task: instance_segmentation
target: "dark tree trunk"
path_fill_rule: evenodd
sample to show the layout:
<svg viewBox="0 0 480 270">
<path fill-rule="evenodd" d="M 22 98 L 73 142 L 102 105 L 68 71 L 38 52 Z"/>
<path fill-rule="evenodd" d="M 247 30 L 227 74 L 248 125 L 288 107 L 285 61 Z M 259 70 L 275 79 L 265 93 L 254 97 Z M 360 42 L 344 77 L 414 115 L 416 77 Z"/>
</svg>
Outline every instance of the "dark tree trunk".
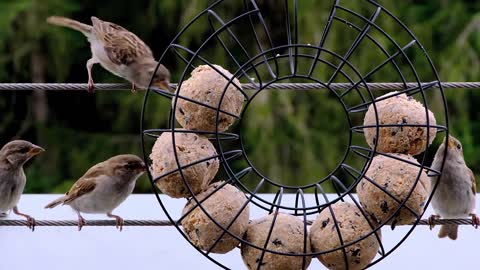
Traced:
<svg viewBox="0 0 480 270">
<path fill-rule="evenodd" d="M 46 76 L 46 60 L 40 49 L 37 47 L 32 50 L 31 59 L 32 83 L 44 83 Z M 48 117 L 48 105 L 46 93 L 45 91 L 33 91 L 33 113 L 34 121 L 39 124 L 43 124 L 47 121 Z"/>
</svg>

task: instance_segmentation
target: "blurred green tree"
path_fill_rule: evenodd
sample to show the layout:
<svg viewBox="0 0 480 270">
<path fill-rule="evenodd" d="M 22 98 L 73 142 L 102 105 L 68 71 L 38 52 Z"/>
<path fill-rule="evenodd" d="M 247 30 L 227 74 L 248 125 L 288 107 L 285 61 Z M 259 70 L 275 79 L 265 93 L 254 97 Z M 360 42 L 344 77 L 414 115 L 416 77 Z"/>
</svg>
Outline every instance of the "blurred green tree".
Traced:
<svg viewBox="0 0 480 270">
<path fill-rule="evenodd" d="M 62 15 L 88 22 L 91 15 L 117 23 L 134 32 L 149 44 L 157 59 L 181 27 L 213 1 L 208 0 L 146 1 L 1 0 L 0 5 L 0 82 L 86 82 L 85 64 L 90 54 L 88 42 L 80 33 L 47 25 L 44 19 L 50 15 Z M 116 154 L 129 152 L 141 155 L 141 151 L 138 125 L 143 95 L 124 92 L 111 93 L 97 92 L 94 96 L 73 92 L 43 93 L 14 92 L 0 94 L 0 109 L 3 113 L 0 129 L 0 142 L 4 143 L 14 138 L 30 139 L 46 147 L 48 152 L 36 158 L 29 166 L 27 192 L 39 193 L 64 191 L 93 164 Z M 270 92 L 261 95 L 252 105 L 244 131 L 249 155 L 264 172 L 273 178 L 282 179 L 287 183 L 305 184 L 329 171 L 343 154 L 346 137 L 343 112 L 328 94 L 288 94 Z M 480 2 L 468 0 L 420 1 L 379 1 L 410 27 L 425 47 L 438 69 L 443 81 L 479 81 L 480 25 Z M 480 139 L 473 135 L 480 132 L 479 111 L 480 91 L 446 90 L 450 114 L 452 132 L 463 142 L 467 162 L 478 175 L 480 169 Z M 299 1 L 299 43 L 318 44 L 329 13 L 330 1 Z M 275 26 L 270 29 L 275 44 L 286 44 L 283 5 L 273 0 L 257 1 L 269 13 L 264 15 L 268 24 Z M 373 64 L 384 60 L 382 53 L 368 40 L 356 50 L 350 61 L 363 72 L 368 71 Z M 325 46 L 337 52 L 347 52 L 356 33 L 340 23 L 331 33 Z M 203 39 L 212 33 L 207 20 L 201 20 L 182 36 L 181 43 L 192 48 L 198 47 Z M 148 117 L 149 123 L 158 127 L 167 127 L 169 100 L 158 98 L 151 103 L 160 111 Z M 210 61 L 234 69 L 234 64 L 227 58 L 221 46 L 212 46 L 204 51 Z M 231 18 L 243 10 L 243 1 L 227 0 L 218 10 L 224 18 Z M 377 22 L 387 33 L 400 33 L 397 42 L 403 45 L 410 41 L 407 36 L 401 36 L 400 28 L 380 15 Z M 418 50 L 408 56 L 415 60 L 415 68 L 433 79 L 428 64 Z M 369 80 L 378 81 L 400 81 L 396 73 L 386 68 Z M 94 70 L 95 82 L 121 82 L 97 66 Z M 371 10 L 361 1 L 343 1 L 350 8 L 371 14 Z M 167 59 L 165 63 L 173 73 L 174 82 L 183 71 L 180 64 Z M 233 28 L 243 41 L 251 41 L 251 34 L 243 28 Z M 136 192 L 149 192 L 149 184 L 144 177 L 137 186 Z M 388 44 L 388 40 L 376 30 L 369 33 L 382 44 Z M 326 81 L 329 75 L 320 67 L 314 74 Z M 440 109 L 438 95 L 433 97 L 433 111 Z M 362 26 L 361 22 L 352 18 L 351 23 Z M 354 138 L 360 145 L 362 138 Z M 249 50 L 256 46 L 251 42 Z M 349 76 L 354 72 L 347 69 Z M 394 49 L 390 44 L 387 49 Z"/>
</svg>

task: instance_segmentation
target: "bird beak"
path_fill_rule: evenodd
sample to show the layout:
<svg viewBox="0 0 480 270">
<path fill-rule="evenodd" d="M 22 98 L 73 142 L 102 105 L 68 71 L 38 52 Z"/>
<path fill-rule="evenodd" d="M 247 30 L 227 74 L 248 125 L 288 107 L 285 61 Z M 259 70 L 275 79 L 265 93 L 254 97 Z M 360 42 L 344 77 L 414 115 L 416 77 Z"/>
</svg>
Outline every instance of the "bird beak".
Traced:
<svg viewBox="0 0 480 270">
<path fill-rule="evenodd" d="M 170 86 L 168 81 L 162 80 L 163 81 L 154 82 L 153 85 L 160 88 L 160 89 L 165 90 L 171 92 L 175 92 L 175 88 L 174 88 Z"/>
<path fill-rule="evenodd" d="M 448 147 L 452 149 L 456 147 L 455 142 L 453 139 L 449 138 L 448 141 Z"/>
<path fill-rule="evenodd" d="M 45 151 L 46 150 L 41 147 L 35 145 L 30 148 L 30 149 L 27 153 L 28 157 L 32 157 L 37 155 Z"/>
<path fill-rule="evenodd" d="M 147 167 L 145 163 L 143 162 L 142 162 L 137 169 L 138 171 L 142 172 L 146 171 Z"/>
</svg>

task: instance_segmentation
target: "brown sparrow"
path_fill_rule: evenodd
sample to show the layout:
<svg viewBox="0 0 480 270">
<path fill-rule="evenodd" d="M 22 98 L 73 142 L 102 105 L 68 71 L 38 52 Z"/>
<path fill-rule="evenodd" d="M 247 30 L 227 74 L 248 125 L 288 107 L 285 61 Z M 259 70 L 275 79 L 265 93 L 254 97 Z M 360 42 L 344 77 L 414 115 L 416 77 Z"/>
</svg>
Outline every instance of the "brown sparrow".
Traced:
<svg viewBox="0 0 480 270">
<path fill-rule="evenodd" d="M 121 232 L 123 225 L 123 219 L 117 215 L 113 215 L 112 211 L 120 205 L 133 191 L 136 181 L 143 173 L 146 169 L 145 163 L 138 157 L 134 155 L 119 155 L 113 157 L 90 168 L 72 187 L 65 195 L 45 206 L 45 208 L 53 208 L 61 204 L 70 206 L 78 214 L 78 226 L 79 232 L 86 223 L 80 213 L 95 213 L 93 214 L 105 213 L 108 217 L 115 218 L 117 223 L 117 227 Z"/>
<path fill-rule="evenodd" d="M 462 144 L 455 138 L 449 135 L 448 143 L 444 140 L 437 151 L 431 168 L 439 171 L 445 154 L 445 150 L 448 146 L 448 150 L 442 174 L 435 193 L 432 199 L 432 205 L 437 215 L 430 216 L 430 224 L 432 224 L 434 219 L 441 218 L 463 218 L 467 216 L 471 216 L 473 224 L 476 228 L 480 224 L 480 220 L 475 213 L 475 206 L 476 186 L 474 174 L 466 165 L 463 155 Z M 442 225 L 438 236 L 441 238 L 448 237 L 453 240 L 456 240 L 458 235 L 458 225 Z M 432 177 L 432 189 L 437 182 L 437 177 Z"/>
<path fill-rule="evenodd" d="M 132 83 L 132 92 L 137 86 L 145 89 L 147 88 L 158 63 L 154 58 L 151 50 L 141 39 L 131 32 L 120 26 L 109 22 L 103 21 L 95 17 L 91 17 L 92 26 L 64 17 L 54 16 L 47 18 L 47 22 L 51 24 L 62 26 L 76 30 L 84 34 L 88 39 L 91 46 L 92 58 L 88 60 L 86 65 L 88 74 L 88 92 L 94 93 L 94 83 L 92 77 L 91 70 L 94 64 L 98 63 L 108 71 L 118 76 L 126 79 Z M 160 65 L 154 76 L 152 84 L 162 89 L 173 91 L 169 86 L 170 80 L 170 74 L 168 69 L 164 66 Z"/>
<path fill-rule="evenodd" d="M 35 221 L 31 216 L 21 213 L 18 209 L 17 205 L 26 184 L 26 177 L 23 169 L 23 165 L 34 156 L 44 151 L 44 149 L 27 141 L 19 140 L 8 142 L 0 151 L 0 213 L 5 213 L 12 210 L 14 214 L 25 217 L 28 223 L 28 227 L 33 231 L 35 226 Z"/>
</svg>

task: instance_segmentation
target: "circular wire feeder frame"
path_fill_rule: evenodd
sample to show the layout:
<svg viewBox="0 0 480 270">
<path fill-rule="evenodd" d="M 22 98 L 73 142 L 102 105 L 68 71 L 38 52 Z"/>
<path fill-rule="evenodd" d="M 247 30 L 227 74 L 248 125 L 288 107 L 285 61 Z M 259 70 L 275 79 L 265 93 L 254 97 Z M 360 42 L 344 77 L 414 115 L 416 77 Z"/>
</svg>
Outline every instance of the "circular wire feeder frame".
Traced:
<svg viewBox="0 0 480 270">
<path fill-rule="evenodd" d="M 442 171 L 434 170 L 426 166 L 427 157 L 433 156 L 429 148 L 417 157 L 419 164 L 377 150 L 377 141 L 372 149 L 365 142 L 363 131 L 368 128 L 375 129 L 378 138 L 380 127 L 395 127 L 402 128 L 412 126 L 426 129 L 427 142 L 432 128 L 448 136 L 448 113 L 443 88 L 434 65 L 423 47 L 410 30 L 389 11 L 375 1 L 363 0 L 361 5 L 355 0 L 345 0 L 323 1 L 317 9 L 329 9 L 324 28 L 316 41 L 305 41 L 302 37 L 302 26 L 298 14 L 303 2 L 294 0 L 274 1 L 236 0 L 220 0 L 214 2 L 196 16 L 178 33 L 160 58 L 159 62 L 182 72 L 178 79 L 177 91 L 173 93 L 152 87 L 146 92 L 142 114 L 142 142 L 145 160 L 151 164 L 149 156 L 153 142 L 164 132 L 170 132 L 175 146 L 175 133 L 193 133 L 207 137 L 214 145 L 218 154 L 189 164 L 180 164 L 177 149 L 173 147 L 177 169 L 155 178 L 148 174 L 158 200 L 169 219 L 183 236 L 201 253 L 220 267 L 229 269 L 220 256 L 212 256 L 211 251 L 226 233 L 246 245 L 261 250 L 259 269 L 266 252 L 288 256 L 303 256 L 303 268 L 307 268 L 305 258 L 342 250 L 347 267 L 346 248 L 374 234 L 380 246 L 377 257 L 367 267 L 374 265 L 389 255 L 406 240 L 420 220 L 432 197 L 431 193 L 420 215 L 405 205 L 419 181 L 421 174 L 426 172 L 430 176 L 440 176 Z M 323 86 L 313 91 L 328 91 L 338 102 L 343 109 L 348 125 L 348 143 L 338 166 L 325 176 L 312 180 L 310 184 L 299 186 L 286 185 L 263 174 L 249 157 L 243 139 L 244 115 L 257 95 L 265 91 L 276 91 L 269 86 L 287 80 L 301 80 Z M 304 243 L 307 241 L 308 220 L 312 220 L 323 210 L 330 211 L 341 244 L 338 248 L 316 252 L 304 252 L 299 254 L 283 253 L 266 248 L 279 212 L 297 216 L 304 221 Z M 378 155 L 383 155 L 414 166 L 418 169 L 418 174 L 407 198 L 401 200 L 365 175 L 374 157 Z M 188 98 L 182 94 L 182 85 L 192 71 L 200 65 L 208 65 L 228 81 L 217 107 Z M 411 96 L 424 105 L 426 123 L 422 125 L 401 124 L 380 124 L 376 103 L 403 94 Z M 363 179 L 375 185 L 398 203 L 398 209 L 386 220 L 378 226 L 372 224 L 367 213 L 363 211 L 357 197 L 353 194 L 357 185 Z M 275 214 L 264 246 L 257 246 L 232 234 L 228 229 L 248 205 L 257 208 L 266 214 Z M 219 224 L 201 204 L 227 184 L 233 185 L 245 193 L 247 200 L 227 227 Z M 195 246 L 181 229 L 181 221 L 198 206 L 224 232 L 206 252 Z M 201 199 L 197 198 L 185 178 L 183 169 L 212 159 L 219 159 L 225 180 L 209 195 Z M 339 201 L 348 201 L 358 206 L 371 228 L 369 233 L 351 242 L 344 242 L 331 205 Z M 196 205 L 182 215 L 172 213 L 161 197 L 155 184 L 167 175 L 179 172 Z M 216 131 L 178 129 L 175 119 L 176 104 L 182 99 L 216 111 Z M 396 216 L 401 209 L 407 209 L 416 219 L 414 224 L 393 246 L 384 246 L 380 239 L 379 230 Z M 241 114 L 235 115 L 220 109 L 226 92 L 232 86 L 243 95 L 245 101 Z M 385 92 L 370 89 L 368 83 L 382 82 L 382 74 L 394 75 L 404 87 L 393 94 L 380 98 Z M 157 98 L 172 99 L 167 129 L 150 126 L 154 121 L 152 117 L 161 113 L 156 102 Z M 228 77 L 219 71 L 210 60 L 212 48 L 221 48 L 225 61 L 224 68 L 230 71 L 234 76 Z M 198 25 L 207 25 L 209 30 L 192 48 L 182 44 L 186 35 L 197 30 Z M 219 118 L 222 113 L 237 119 L 236 127 L 224 132 L 219 131 Z M 376 124 L 368 126 L 363 125 L 363 118 L 370 105 L 374 108 Z M 432 125 L 428 111 L 432 108 L 433 96 L 436 102 L 434 108 L 438 124 Z M 340 38 L 344 40 L 342 48 L 333 46 L 328 41 Z M 382 26 L 395 24 L 396 33 L 387 33 Z M 366 52 L 374 53 L 375 58 L 366 60 L 359 56 Z M 260 195 L 260 190 L 276 190 L 274 196 Z M 323 187 L 327 184 L 334 188 L 335 194 L 326 194 Z M 241 7 L 240 12 L 233 15 L 232 3 Z M 235 78 L 248 87 L 243 88 L 235 82 Z M 279 11 L 283 12 L 283 16 L 269 15 Z M 247 164 L 240 168 L 237 164 Z M 314 196 L 304 196 L 309 192 Z"/>
</svg>

